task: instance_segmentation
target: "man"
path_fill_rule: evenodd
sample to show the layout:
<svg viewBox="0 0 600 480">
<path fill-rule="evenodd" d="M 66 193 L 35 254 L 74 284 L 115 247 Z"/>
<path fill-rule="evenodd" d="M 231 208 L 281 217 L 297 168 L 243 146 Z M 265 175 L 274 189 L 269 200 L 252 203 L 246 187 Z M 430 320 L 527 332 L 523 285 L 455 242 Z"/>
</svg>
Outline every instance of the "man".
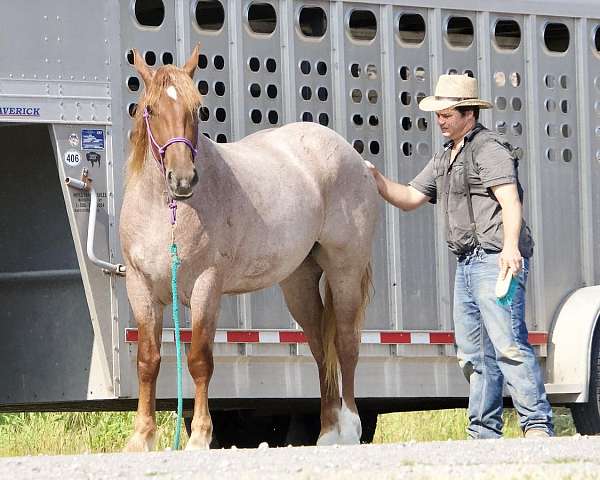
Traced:
<svg viewBox="0 0 600 480">
<path fill-rule="evenodd" d="M 443 211 L 448 247 L 458 258 L 454 289 L 454 312 L 455 334 L 459 363 L 470 385 L 467 434 L 472 438 L 499 438 L 502 434 L 502 394 L 504 378 L 520 418 L 520 425 L 526 437 L 545 437 L 553 435 L 552 412 L 547 400 L 540 369 L 530 344 L 524 319 L 525 307 L 525 286 L 533 243 L 528 229 L 522 219 L 522 193 L 517 176 L 517 159 L 511 146 L 498 135 L 484 128 L 478 121 L 479 109 L 493 107 L 490 103 L 479 99 L 477 80 L 465 75 L 441 75 L 434 96 L 424 98 L 419 104 L 420 110 L 436 112 L 438 124 L 446 141 L 444 147 L 408 185 L 398 184 L 388 179 L 367 161 L 383 199 L 407 212 L 430 202 L 439 204 Z M 518 286 L 505 306 L 498 304 L 495 292 L 496 282 L 500 273 L 514 276 Z"/>
</svg>

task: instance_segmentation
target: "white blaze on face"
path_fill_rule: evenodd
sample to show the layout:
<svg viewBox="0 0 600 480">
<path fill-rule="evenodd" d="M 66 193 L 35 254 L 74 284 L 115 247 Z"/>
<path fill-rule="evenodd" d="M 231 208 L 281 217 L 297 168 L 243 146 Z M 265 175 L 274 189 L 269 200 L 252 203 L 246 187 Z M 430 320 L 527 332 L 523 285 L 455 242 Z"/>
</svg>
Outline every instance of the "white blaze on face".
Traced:
<svg viewBox="0 0 600 480">
<path fill-rule="evenodd" d="M 177 93 L 176 89 L 172 84 L 171 86 L 167 87 L 166 92 L 169 97 L 176 101 L 177 99 Z"/>
</svg>

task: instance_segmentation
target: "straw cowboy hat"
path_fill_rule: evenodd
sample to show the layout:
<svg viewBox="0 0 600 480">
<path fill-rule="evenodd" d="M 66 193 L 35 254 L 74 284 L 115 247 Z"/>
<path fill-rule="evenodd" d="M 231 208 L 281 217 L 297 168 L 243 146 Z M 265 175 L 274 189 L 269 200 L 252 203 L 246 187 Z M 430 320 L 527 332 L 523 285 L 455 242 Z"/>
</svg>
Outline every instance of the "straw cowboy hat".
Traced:
<svg viewBox="0 0 600 480">
<path fill-rule="evenodd" d="M 435 90 L 435 94 L 424 98 L 419 104 L 419 108 L 424 111 L 438 111 L 461 106 L 476 106 L 482 108 L 492 108 L 492 103 L 479 99 L 478 86 L 477 80 L 467 75 L 448 74 L 444 74 L 439 77 Z"/>
</svg>

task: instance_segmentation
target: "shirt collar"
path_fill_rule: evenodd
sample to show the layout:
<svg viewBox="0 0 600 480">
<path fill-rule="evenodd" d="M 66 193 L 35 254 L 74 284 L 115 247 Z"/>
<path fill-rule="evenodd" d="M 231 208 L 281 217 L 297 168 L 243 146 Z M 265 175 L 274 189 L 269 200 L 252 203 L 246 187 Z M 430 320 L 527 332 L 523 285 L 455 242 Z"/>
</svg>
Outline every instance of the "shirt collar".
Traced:
<svg viewBox="0 0 600 480">
<path fill-rule="evenodd" d="M 472 141 L 472 139 L 482 130 L 486 128 L 481 124 L 480 123 L 476 123 L 475 127 L 472 129 L 464 136 L 462 141 L 465 143 Z M 443 146 L 444 150 L 448 150 L 454 146 L 454 140 L 450 140 L 443 144 Z"/>
</svg>

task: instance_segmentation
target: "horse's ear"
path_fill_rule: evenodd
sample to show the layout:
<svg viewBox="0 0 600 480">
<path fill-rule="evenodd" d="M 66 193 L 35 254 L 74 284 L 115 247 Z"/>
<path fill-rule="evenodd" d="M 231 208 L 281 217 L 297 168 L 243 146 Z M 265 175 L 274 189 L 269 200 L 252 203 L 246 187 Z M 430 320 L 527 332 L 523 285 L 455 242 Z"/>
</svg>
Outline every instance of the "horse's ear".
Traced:
<svg viewBox="0 0 600 480">
<path fill-rule="evenodd" d="M 189 76 L 193 79 L 194 74 L 198 64 L 200 49 L 200 44 L 198 43 L 195 47 L 190 57 L 182 68 Z"/>
<path fill-rule="evenodd" d="M 136 48 L 132 49 L 133 55 L 133 63 L 134 67 L 141 77 L 144 82 L 145 86 L 148 87 L 153 79 L 155 72 L 154 70 L 150 69 L 143 58 L 140 54 Z"/>
</svg>

